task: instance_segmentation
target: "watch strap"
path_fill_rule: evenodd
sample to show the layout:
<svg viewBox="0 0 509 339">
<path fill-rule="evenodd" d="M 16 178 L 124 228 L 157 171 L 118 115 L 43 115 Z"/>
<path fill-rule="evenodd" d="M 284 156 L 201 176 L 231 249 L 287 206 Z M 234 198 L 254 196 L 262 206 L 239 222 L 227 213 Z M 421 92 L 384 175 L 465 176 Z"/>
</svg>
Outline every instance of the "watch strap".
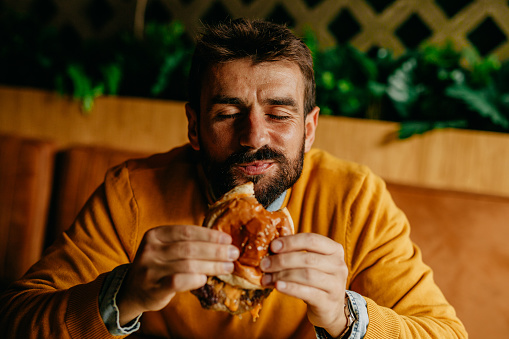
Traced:
<svg viewBox="0 0 509 339">
<path fill-rule="evenodd" d="M 347 322 L 345 330 L 342 333 L 338 338 L 338 339 L 347 338 L 350 332 L 353 325 L 357 320 L 352 304 L 349 297 L 347 293 L 345 293 L 344 310 Z"/>
</svg>

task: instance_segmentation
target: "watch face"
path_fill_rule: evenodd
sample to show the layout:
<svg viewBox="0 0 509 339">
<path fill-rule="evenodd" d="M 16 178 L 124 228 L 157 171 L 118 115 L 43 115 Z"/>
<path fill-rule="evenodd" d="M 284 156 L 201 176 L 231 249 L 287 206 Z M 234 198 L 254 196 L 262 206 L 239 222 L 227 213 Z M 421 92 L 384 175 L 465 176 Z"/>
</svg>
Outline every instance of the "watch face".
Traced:
<svg viewBox="0 0 509 339">
<path fill-rule="evenodd" d="M 354 312 L 349 298 L 347 294 L 346 296 L 345 301 L 345 313 L 347 320 L 347 327 L 349 327 L 357 320 Z"/>
<path fill-rule="evenodd" d="M 347 325 L 349 328 L 356 320 L 356 318 L 350 313 L 348 316 L 348 320 Z"/>
</svg>

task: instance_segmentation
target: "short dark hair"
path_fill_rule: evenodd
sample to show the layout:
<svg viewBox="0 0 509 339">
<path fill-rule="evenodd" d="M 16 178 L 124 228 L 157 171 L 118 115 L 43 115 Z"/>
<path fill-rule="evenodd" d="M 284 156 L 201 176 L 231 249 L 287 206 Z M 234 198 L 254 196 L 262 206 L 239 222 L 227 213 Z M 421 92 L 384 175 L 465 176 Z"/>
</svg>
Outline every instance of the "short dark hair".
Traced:
<svg viewBox="0 0 509 339">
<path fill-rule="evenodd" d="M 315 106 L 315 84 L 312 55 L 309 49 L 302 40 L 295 35 L 291 30 L 284 26 L 261 20 L 236 19 L 228 22 L 224 22 L 214 26 L 210 25 L 204 27 L 204 31 L 198 36 L 190 72 L 189 83 L 189 97 L 191 107 L 199 113 L 202 83 L 205 74 L 212 65 L 244 58 L 251 58 L 253 63 L 257 63 L 284 60 L 294 62 L 298 65 L 303 75 L 305 87 L 304 100 L 304 114 L 307 115 Z"/>
</svg>

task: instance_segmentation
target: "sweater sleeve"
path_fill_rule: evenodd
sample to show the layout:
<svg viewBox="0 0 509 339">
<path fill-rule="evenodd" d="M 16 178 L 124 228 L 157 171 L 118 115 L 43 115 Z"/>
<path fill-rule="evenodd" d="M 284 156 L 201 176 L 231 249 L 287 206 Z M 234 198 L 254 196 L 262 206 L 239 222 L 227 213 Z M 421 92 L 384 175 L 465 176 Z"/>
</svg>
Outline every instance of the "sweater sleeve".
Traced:
<svg viewBox="0 0 509 339">
<path fill-rule="evenodd" d="M 432 270 L 423 263 L 420 250 L 410 239 L 410 226 L 403 212 L 396 207 L 382 180 L 368 171 L 361 183 L 352 192 L 354 196 L 349 207 L 350 220 L 347 230 L 345 248 L 345 258 L 350 268 L 349 277 L 349 289 L 357 292 L 364 296 L 367 303 L 369 322 L 365 338 L 466 338 L 467 334 L 454 309 L 447 301 L 434 281 Z"/>
<path fill-rule="evenodd" d="M 41 260 L 34 265 L 21 279 L 12 284 L 8 290 L 0 297 L 0 334 L 5 338 L 112 338 L 103 322 L 99 312 L 98 298 L 105 275 L 119 265 L 129 262 L 135 252 L 135 245 L 137 219 L 134 199 L 127 176 L 127 170 L 123 167 L 119 167 L 107 174 L 105 184 L 99 187 L 89 200 L 70 229 L 63 233 L 53 245 L 46 250 Z"/>
</svg>

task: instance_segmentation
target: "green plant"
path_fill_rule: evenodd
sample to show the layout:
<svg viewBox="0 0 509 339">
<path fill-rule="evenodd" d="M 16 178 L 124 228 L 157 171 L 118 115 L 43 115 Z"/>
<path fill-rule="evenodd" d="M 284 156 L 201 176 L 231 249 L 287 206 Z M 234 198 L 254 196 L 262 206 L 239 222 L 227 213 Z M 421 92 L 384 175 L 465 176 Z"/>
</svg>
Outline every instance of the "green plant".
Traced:
<svg viewBox="0 0 509 339">
<path fill-rule="evenodd" d="M 308 29 L 305 34 L 305 41 L 312 52 L 314 60 L 315 75 L 317 92 L 317 103 L 321 108 L 321 114 L 330 115 L 342 115 L 362 118 L 369 114 L 371 105 L 380 99 L 386 89 L 378 80 L 379 70 L 375 61 L 349 45 L 340 45 L 323 50 L 319 48 L 316 38 L 312 31 Z"/>
<path fill-rule="evenodd" d="M 0 83 L 11 85 L 36 87 L 56 90 L 63 95 L 70 95 L 80 102 L 84 113 L 91 112 L 96 97 L 103 95 L 117 95 L 186 100 L 186 81 L 192 47 L 192 43 L 185 39 L 183 26 L 178 20 L 167 24 L 157 23 L 146 23 L 143 37 L 137 37 L 131 32 L 120 33 L 106 40 L 94 41 L 84 41 L 74 32 L 67 30 L 58 31 L 41 23 L 34 17 L 4 10 L 0 20 L 0 38 L 5 44 L 0 49 Z"/>
<path fill-rule="evenodd" d="M 89 56 L 68 64 L 64 72 L 57 76 L 57 89 L 62 93 L 72 93 L 74 97 L 82 102 L 82 106 L 85 112 L 91 111 L 95 97 L 105 94 L 135 96 L 184 100 L 186 96 L 185 89 L 185 84 L 191 47 L 182 37 L 184 30 L 182 24 L 178 22 L 173 22 L 169 24 L 147 23 L 143 38 L 138 38 L 126 33 L 104 42 L 92 45 L 86 45 L 82 53 Z"/>
<path fill-rule="evenodd" d="M 417 50 L 411 50 L 397 58 L 384 49 L 363 53 L 348 45 L 338 45 L 325 49 L 320 48 L 312 29 L 307 29 L 304 35 L 305 41 L 313 53 L 317 91 L 317 102 L 323 114 L 401 122 L 399 137 L 403 138 L 441 128 L 464 128 L 509 133 L 509 62 L 500 62 L 493 56 L 482 58 L 474 49 L 457 51 L 450 42 L 441 46 L 428 44 Z M 34 16 L 21 15 L 0 7 L 0 84 L 55 89 L 65 95 L 70 95 L 81 102 L 83 113 L 91 112 L 96 97 L 103 95 L 114 95 L 186 100 L 187 77 L 193 47 L 193 43 L 187 39 L 182 24 L 177 21 L 164 23 L 136 21 L 135 32 L 124 32 L 102 41 L 84 41 L 72 30 L 57 30 L 42 23 Z M 146 1 L 138 1 L 136 18 L 144 18 Z"/>
<path fill-rule="evenodd" d="M 501 67 L 499 62 L 493 57 L 482 59 L 472 49 L 461 52 L 454 50 L 452 44 L 448 43 L 443 46 L 426 45 L 418 51 L 409 53 L 401 58 L 401 63 L 388 78 L 387 95 L 401 122 L 400 138 L 405 138 L 434 129 L 445 128 L 462 128 L 500 131 L 509 129 L 508 116 L 498 101 L 499 93 L 493 81 L 493 77 Z"/>
<path fill-rule="evenodd" d="M 341 115 L 362 118 L 396 121 L 401 123 L 399 138 L 405 138 L 435 129 L 446 128 L 463 128 L 505 132 L 509 132 L 509 89 L 507 84 L 509 79 L 509 64 L 501 63 L 493 56 L 482 58 L 473 50 L 456 51 L 450 42 L 440 46 L 427 44 L 416 50 L 411 50 L 398 58 L 394 58 L 387 50 L 380 49 L 373 55 L 362 53 L 349 45 L 339 45 L 326 49 L 320 49 L 312 32 L 308 30 L 305 36 L 305 41 L 313 52 L 317 87 L 317 102 L 324 114 Z"/>
</svg>

